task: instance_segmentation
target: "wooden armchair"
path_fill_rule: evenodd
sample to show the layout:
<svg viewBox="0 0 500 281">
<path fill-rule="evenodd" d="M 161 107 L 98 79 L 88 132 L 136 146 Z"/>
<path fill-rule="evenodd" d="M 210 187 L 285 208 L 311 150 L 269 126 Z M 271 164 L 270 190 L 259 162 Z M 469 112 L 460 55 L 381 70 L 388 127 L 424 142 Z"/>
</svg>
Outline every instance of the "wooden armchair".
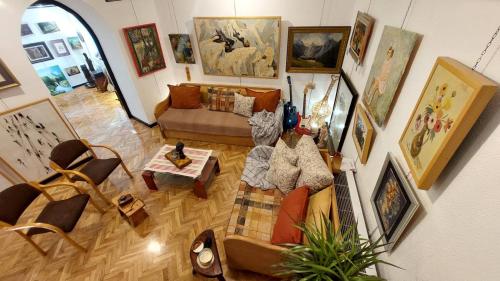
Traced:
<svg viewBox="0 0 500 281">
<path fill-rule="evenodd" d="M 69 140 L 61 143 L 54 147 L 49 158 L 50 158 L 50 167 L 56 171 L 64 175 L 65 178 L 71 182 L 82 181 L 87 182 L 96 192 L 98 196 L 110 205 L 113 203 L 101 193 L 98 187 L 101 183 L 105 181 L 118 165 L 121 165 L 130 178 L 134 178 L 123 162 L 122 158 L 116 151 L 109 147 L 104 145 L 93 145 L 83 139 L 81 140 Z M 91 160 L 78 170 L 69 170 L 67 169 L 72 163 L 86 152 L 90 152 L 93 156 L 93 159 Z M 92 148 L 103 148 L 108 150 L 113 153 L 116 157 L 112 158 L 102 159 L 98 158 L 96 154 Z"/>
<path fill-rule="evenodd" d="M 34 235 L 50 232 L 56 233 L 73 246 L 83 252 L 87 250 L 65 234 L 72 231 L 80 218 L 89 200 L 99 212 L 104 213 L 102 209 L 97 206 L 90 196 L 85 190 L 71 183 L 59 183 L 48 185 L 43 185 L 36 183 L 22 183 L 10 187 L 0 193 L 0 229 L 6 231 L 13 231 L 17 233 L 35 248 L 40 254 L 44 255 L 48 254 L 33 241 L 31 237 Z M 43 194 L 49 201 L 37 218 L 34 222 L 18 225 L 17 222 L 23 213 L 29 206 L 40 194 Z M 66 187 L 73 188 L 78 194 L 70 198 L 57 201 L 45 190 L 56 187 Z"/>
</svg>

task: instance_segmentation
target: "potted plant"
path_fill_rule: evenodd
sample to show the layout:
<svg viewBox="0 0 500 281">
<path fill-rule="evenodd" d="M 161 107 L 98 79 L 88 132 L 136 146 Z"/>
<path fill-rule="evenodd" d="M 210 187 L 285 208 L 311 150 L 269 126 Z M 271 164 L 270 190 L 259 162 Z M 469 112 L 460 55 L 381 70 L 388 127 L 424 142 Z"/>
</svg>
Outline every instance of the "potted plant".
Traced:
<svg viewBox="0 0 500 281">
<path fill-rule="evenodd" d="M 373 242 L 368 239 L 362 238 L 358 233 L 356 224 L 350 226 L 344 234 L 340 234 L 340 229 L 336 232 L 332 223 L 329 218 L 323 215 L 322 218 L 322 226 L 301 224 L 297 226 L 303 233 L 308 242 L 303 245 L 296 245 L 289 249 L 285 252 L 284 262 L 279 265 L 279 270 L 278 275 L 290 277 L 293 280 L 318 280 L 341 281 L 377 281 L 385 279 L 375 276 L 370 276 L 365 273 L 365 269 L 378 263 L 382 263 L 395 266 L 378 258 L 378 256 L 386 250 L 378 250 L 385 247 L 380 238 Z"/>
</svg>

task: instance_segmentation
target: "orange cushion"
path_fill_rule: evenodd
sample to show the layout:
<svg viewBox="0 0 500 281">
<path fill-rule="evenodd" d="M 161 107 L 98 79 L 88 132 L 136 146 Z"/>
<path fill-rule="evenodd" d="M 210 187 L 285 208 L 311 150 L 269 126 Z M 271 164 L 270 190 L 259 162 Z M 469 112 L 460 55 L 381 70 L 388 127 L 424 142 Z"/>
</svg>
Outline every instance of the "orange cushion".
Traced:
<svg viewBox="0 0 500 281">
<path fill-rule="evenodd" d="M 297 188 L 288 194 L 282 201 L 272 236 L 271 243 L 276 244 L 291 243 L 298 244 L 302 244 L 302 231 L 295 226 L 304 222 L 308 207 L 308 198 L 309 188 L 306 186 Z"/>
<path fill-rule="evenodd" d="M 275 112 L 277 106 L 281 97 L 281 92 L 279 89 L 267 92 L 258 92 L 247 88 L 246 90 L 247 96 L 255 97 L 254 105 L 253 108 L 253 112 L 259 112 L 265 109 L 266 111 L 271 112 Z"/>
<path fill-rule="evenodd" d="M 200 87 L 196 86 L 180 86 L 168 85 L 170 92 L 170 96 L 172 103 L 172 108 L 183 109 L 193 109 L 201 107 L 201 98 Z"/>
</svg>

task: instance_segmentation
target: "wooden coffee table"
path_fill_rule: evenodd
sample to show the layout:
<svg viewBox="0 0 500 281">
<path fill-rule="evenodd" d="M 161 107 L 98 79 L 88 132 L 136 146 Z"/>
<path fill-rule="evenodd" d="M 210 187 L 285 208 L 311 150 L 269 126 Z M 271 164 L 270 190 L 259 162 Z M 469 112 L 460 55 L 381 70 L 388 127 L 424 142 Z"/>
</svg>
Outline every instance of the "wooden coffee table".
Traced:
<svg viewBox="0 0 500 281">
<path fill-rule="evenodd" d="M 225 278 L 223 276 L 223 272 L 216 243 L 215 235 L 212 229 L 208 229 L 201 233 L 193 242 L 190 248 L 190 258 L 193 268 L 193 274 L 199 274 L 205 277 L 212 278 L 216 278 L 220 281 L 225 281 Z M 208 267 L 204 268 L 199 265 L 197 261 L 198 254 L 193 252 L 193 248 L 194 244 L 198 241 L 204 242 L 208 239 L 212 240 L 211 241 L 211 246 L 210 248 L 214 256 L 214 260 L 212 264 Z"/>
<path fill-rule="evenodd" d="M 202 198 L 207 199 L 207 194 L 206 189 L 212 178 L 220 173 L 220 167 L 217 154 L 210 150 L 206 150 L 190 148 L 184 148 L 184 152 L 188 157 L 192 159 L 193 163 L 181 169 L 176 168 L 174 164 L 164 157 L 165 153 L 175 148 L 174 146 L 169 145 L 165 145 L 160 150 L 146 166 L 143 171 L 142 176 L 148 188 L 152 191 L 157 191 L 158 189 L 154 179 L 154 173 L 162 173 L 183 176 L 191 178 L 194 180 L 194 185 L 193 190 L 196 196 Z"/>
</svg>

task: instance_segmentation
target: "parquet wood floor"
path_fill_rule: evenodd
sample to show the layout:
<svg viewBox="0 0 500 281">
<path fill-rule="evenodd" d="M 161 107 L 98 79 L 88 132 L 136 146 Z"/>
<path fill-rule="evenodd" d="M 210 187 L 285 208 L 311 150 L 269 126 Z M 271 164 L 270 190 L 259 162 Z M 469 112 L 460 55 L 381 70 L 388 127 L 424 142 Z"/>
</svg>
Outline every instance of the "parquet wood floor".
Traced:
<svg viewBox="0 0 500 281">
<path fill-rule="evenodd" d="M 271 280 L 266 277 L 246 272 L 231 271 L 227 267 L 222 243 L 245 158 L 250 148 L 197 142 L 185 142 L 187 146 L 212 149 L 219 152 L 222 169 L 209 188 L 207 200 L 199 199 L 193 195 L 191 182 L 181 178 L 164 176 L 158 178 L 159 192 L 149 193 L 140 175 L 144 165 L 164 142 L 157 127 L 151 129 L 133 120 L 129 120 L 119 104 L 114 93 L 97 93 L 81 87 L 72 93 L 54 97 L 56 101 L 81 137 L 87 139 L 92 143 L 108 144 L 117 149 L 135 176 L 131 181 L 119 167 L 101 189 L 110 198 L 125 190 L 132 191 L 145 201 L 150 217 L 135 229 L 128 225 L 119 215 L 116 209 L 110 207 L 103 216 L 89 204 L 70 236 L 87 248 L 89 252 L 82 254 L 54 234 L 44 234 L 34 238 L 49 254 L 45 257 L 40 256 L 30 245 L 13 233 L 0 232 L 0 280 L 120 280 L 205 280 L 205 278 L 192 275 L 188 252 L 192 241 L 203 229 L 212 228 L 215 232 L 225 274 L 226 280 Z M 20 223 L 34 219 L 46 202 L 45 198 L 39 198 L 21 218 Z M 72 191 L 57 190 L 53 193 L 58 200 L 72 195 Z M 166 142 L 173 144 L 178 140 L 171 139 Z M 105 202 L 96 199 L 103 207 Z"/>
</svg>

